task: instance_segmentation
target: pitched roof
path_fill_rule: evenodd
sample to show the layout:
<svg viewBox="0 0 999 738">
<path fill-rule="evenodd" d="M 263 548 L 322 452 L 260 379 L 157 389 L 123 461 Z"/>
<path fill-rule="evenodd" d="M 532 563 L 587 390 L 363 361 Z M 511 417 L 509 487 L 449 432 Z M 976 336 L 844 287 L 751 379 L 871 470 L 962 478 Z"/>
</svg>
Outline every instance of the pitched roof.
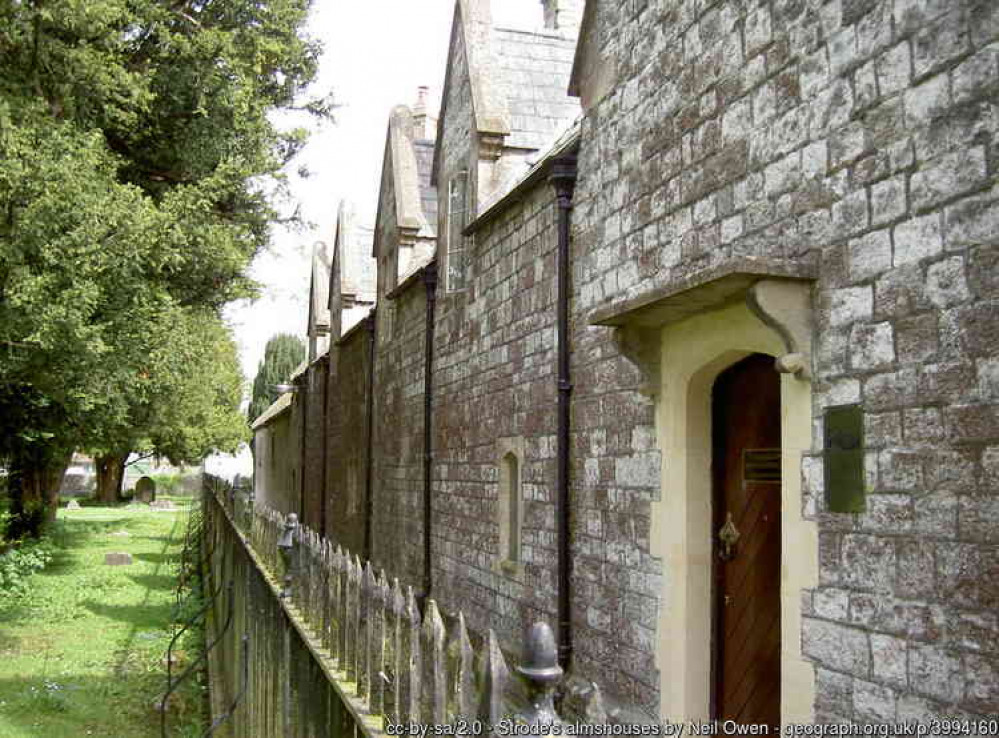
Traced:
<svg viewBox="0 0 999 738">
<path fill-rule="evenodd" d="M 281 395 L 259 416 L 255 419 L 251 425 L 251 430 L 256 430 L 267 424 L 290 408 L 292 400 L 293 393 L 288 392 Z"/>
<path fill-rule="evenodd" d="M 335 234 L 332 269 L 339 272 L 340 292 L 342 296 L 351 296 L 355 301 L 374 302 L 376 294 L 376 261 L 370 256 L 374 237 L 374 228 L 359 224 L 354 207 L 346 201 L 342 201 L 339 207 Z M 333 295 L 328 295 L 332 302 Z"/>
<path fill-rule="evenodd" d="M 438 121 L 438 140 L 444 124 L 454 61 L 454 50 L 460 35 L 464 48 L 471 93 L 475 128 L 482 138 L 500 138 L 507 148 L 536 150 L 548 144 L 571 124 L 579 112 L 579 102 L 567 96 L 575 49 L 575 40 L 555 30 L 528 31 L 498 28 L 492 26 L 488 0 L 457 0 L 441 111 Z M 441 153 L 439 148 L 435 156 L 431 178 L 435 182 Z"/>
<path fill-rule="evenodd" d="M 383 187 L 390 186 L 396 227 L 413 238 L 419 235 L 434 237 L 436 221 L 436 190 L 430 187 L 427 161 L 432 159 L 434 146 L 432 142 L 414 139 L 414 114 L 408 106 L 401 105 L 394 108 L 390 116 L 383 162 L 382 190 L 379 195 L 376 223 L 389 214 L 382 212 L 388 194 Z M 380 233 L 376 230 L 373 236 L 372 256 L 379 257 Z"/>
<path fill-rule="evenodd" d="M 498 87 L 505 96 L 510 114 L 511 131 L 505 142 L 508 147 L 538 150 L 546 146 L 569 126 L 579 113 L 579 102 L 569 97 L 566 92 L 572 68 L 575 42 L 562 36 L 552 33 L 496 28 L 493 32 L 493 44 L 498 72 Z"/>
</svg>

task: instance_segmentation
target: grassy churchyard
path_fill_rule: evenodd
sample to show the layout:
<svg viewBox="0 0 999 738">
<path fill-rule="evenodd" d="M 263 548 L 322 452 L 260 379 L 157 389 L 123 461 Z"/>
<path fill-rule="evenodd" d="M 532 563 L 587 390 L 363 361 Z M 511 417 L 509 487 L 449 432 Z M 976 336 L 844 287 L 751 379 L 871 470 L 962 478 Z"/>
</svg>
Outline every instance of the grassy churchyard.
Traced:
<svg viewBox="0 0 999 738">
<path fill-rule="evenodd" d="M 160 717 L 154 706 L 165 688 L 165 652 L 172 634 L 176 582 L 190 500 L 175 498 L 176 511 L 158 511 L 145 507 L 86 507 L 76 510 L 59 509 L 59 521 L 52 535 L 55 555 L 43 570 L 30 576 L 27 593 L 17 597 L 0 590 L 0 738 L 51 738 L 85 736 L 120 738 L 160 736 Z M 180 695 L 171 700 L 170 736 L 200 735 L 200 690 L 192 677 Z M 129 552 L 134 563 L 117 567 L 104 564 L 107 552 Z M 194 655 L 194 638 L 181 645 L 181 665 L 173 667 L 175 675 Z"/>
</svg>

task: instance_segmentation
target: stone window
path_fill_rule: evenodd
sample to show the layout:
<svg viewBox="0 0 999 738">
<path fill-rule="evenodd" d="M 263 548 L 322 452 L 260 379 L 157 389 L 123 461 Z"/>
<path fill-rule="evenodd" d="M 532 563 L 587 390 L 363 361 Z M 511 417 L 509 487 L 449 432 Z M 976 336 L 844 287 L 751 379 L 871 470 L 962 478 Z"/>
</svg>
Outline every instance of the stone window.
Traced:
<svg viewBox="0 0 999 738">
<path fill-rule="evenodd" d="M 468 240 L 463 231 L 468 222 L 468 172 L 464 171 L 453 175 L 448 184 L 448 196 L 446 206 L 446 288 L 448 292 L 464 290 L 467 286 L 467 259 L 466 248 Z"/>
<path fill-rule="evenodd" d="M 499 509 L 500 555 L 502 561 L 516 564 L 521 562 L 521 541 L 523 510 L 523 501 L 520 470 L 520 458 L 512 451 L 508 451 L 501 460 L 499 474 Z"/>
</svg>

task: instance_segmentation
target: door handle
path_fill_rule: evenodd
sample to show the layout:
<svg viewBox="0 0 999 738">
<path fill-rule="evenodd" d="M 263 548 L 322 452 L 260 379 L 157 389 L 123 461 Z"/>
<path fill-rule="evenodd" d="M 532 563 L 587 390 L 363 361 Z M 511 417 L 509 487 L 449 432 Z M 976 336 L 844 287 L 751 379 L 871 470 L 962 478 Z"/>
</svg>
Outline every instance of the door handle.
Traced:
<svg viewBox="0 0 999 738">
<path fill-rule="evenodd" d="M 736 527 L 733 520 L 732 513 L 728 511 L 726 522 L 719 531 L 718 536 L 720 543 L 719 555 L 722 560 L 728 561 L 732 559 L 734 555 L 734 547 L 740 536 L 740 533 Z"/>
</svg>

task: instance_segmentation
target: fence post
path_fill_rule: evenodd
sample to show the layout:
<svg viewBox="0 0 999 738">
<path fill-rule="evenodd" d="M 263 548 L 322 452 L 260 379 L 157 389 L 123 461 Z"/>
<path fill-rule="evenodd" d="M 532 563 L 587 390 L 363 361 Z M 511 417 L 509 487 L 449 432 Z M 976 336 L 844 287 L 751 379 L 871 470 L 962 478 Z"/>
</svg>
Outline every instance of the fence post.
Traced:
<svg viewBox="0 0 999 738">
<path fill-rule="evenodd" d="M 494 631 L 489 629 L 480 664 L 479 681 L 481 691 L 477 717 L 487 724 L 496 725 L 504 717 L 506 689 L 509 678 L 509 671 L 504 658 Z"/>
<path fill-rule="evenodd" d="M 408 586 L 407 593 L 401 624 L 403 643 L 400 659 L 400 667 L 402 671 L 400 678 L 400 696 L 399 700 L 400 722 L 406 724 L 420 721 L 420 707 L 422 672 L 422 659 L 420 639 L 420 618 L 413 588 Z"/>
<path fill-rule="evenodd" d="M 339 631 L 338 638 L 339 645 L 338 656 L 340 670 L 346 673 L 348 669 L 348 632 L 350 628 L 349 612 L 350 586 L 350 575 L 352 563 L 349 553 L 345 550 L 341 550 L 341 565 L 339 571 L 339 599 L 336 604 L 337 618 Z"/>
<path fill-rule="evenodd" d="M 446 667 L 444 649 L 445 629 L 435 601 L 428 598 L 421 635 L 423 663 L 422 704 L 422 722 L 442 726 L 446 720 L 445 712 L 446 702 Z"/>
<path fill-rule="evenodd" d="M 537 622 L 529 630 L 525 644 L 523 664 L 516 670 L 527 679 L 530 696 L 530 706 L 522 718 L 530 725 L 550 725 L 562 722 L 554 708 L 554 692 L 563 675 L 563 671 L 557 660 L 557 651 L 553 632 L 546 622 Z"/>
<path fill-rule="evenodd" d="M 369 560 L 363 568 L 359 590 L 358 669 L 357 686 L 357 695 L 363 699 L 367 699 L 370 693 L 371 679 L 371 658 L 374 600 L 374 575 L 372 566 Z"/>
<path fill-rule="evenodd" d="M 343 574 L 346 562 L 342 549 L 337 546 L 332 558 L 329 628 L 329 648 L 334 662 L 339 670 L 343 670 L 342 629 L 343 600 L 345 593 L 343 586 Z"/>
<path fill-rule="evenodd" d="M 475 710 L 473 660 L 474 654 L 469 637 L 463 613 L 459 612 L 457 627 L 448 648 L 449 682 L 450 702 L 448 706 L 449 718 L 454 719 L 458 718 L 473 719 Z"/>
<path fill-rule="evenodd" d="M 386 607 L 389 596 L 389 588 L 384 570 L 375 578 L 372 601 L 371 625 L 369 645 L 369 703 L 374 714 L 385 714 L 383 702 L 387 678 L 385 673 L 386 637 Z"/>
<path fill-rule="evenodd" d="M 358 672 L 358 638 L 359 616 L 359 595 L 361 571 L 359 559 L 355 556 L 349 559 L 347 582 L 348 594 L 345 604 L 345 644 L 346 674 L 349 681 L 357 681 L 359 677 Z"/>
<path fill-rule="evenodd" d="M 323 548 L 321 561 L 322 581 L 322 587 L 320 603 L 320 638 L 323 649 L 330 653 L 332 659 L 335 663 L 335 656 L 331 636 L 332 625 L 331 598 L 334 576 L 332 565 L 333 552 L 332 545 L 328 539 L 323 539 Z"/>
<path fill-rule="evenodd" d="M 386 593 L 386 604 L 385 608 L 386 620 L 384 669 L 387 679 L 384 687 L 382 703 L 382 711 L 389 723 L 401 723 L 401 689 L 403 680 L 409 676 L 402 671 L 403 647 L 403 617 L 405 606 L 404 596 L 398 578 L 394 578 L 391 588 Z"/>
<path fill-rule="evenodd" d="M 298 526 L 297 514 L 291 513 L 286 520 L 283 533 L 277 542 L 277 548 L 284 565 L 283 587 L 280 594 L 281 598 L 290 598 L 295 571 L 295 551 L 296 545 L 295 536 Z"/>
</svg>

